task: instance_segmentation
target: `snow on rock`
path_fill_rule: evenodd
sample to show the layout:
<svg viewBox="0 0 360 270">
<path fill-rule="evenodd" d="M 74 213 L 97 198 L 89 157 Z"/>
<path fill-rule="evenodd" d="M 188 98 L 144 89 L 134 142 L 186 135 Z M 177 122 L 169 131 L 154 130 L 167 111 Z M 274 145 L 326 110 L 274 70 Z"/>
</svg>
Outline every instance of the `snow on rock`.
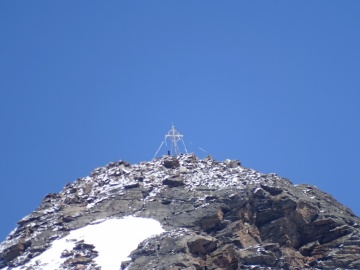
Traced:
<svg viewBox="0 0 360 270">
<path fill-rule="evenodd" d="M 34 267 L 34 269 L 49 270 L 60 269 L 66 260 L 66 256 L 62 256 L 62 254 L 70 252 L 74 247 L 80 241 L 88 245 L 93 245 L 98 253 L 98 256 L 93 260 L 100 266 L 102 270 L 119 270 L 121 262 L 129 259 L 128 257 L 132 250 L 136 249 L 139 243 L 147 238 L 164 232 L 159 222 L 152 219 L 129 216 L 120 219 L 113 218 L 90 224 L 82 228 L 72 231 L 66 237 L 53 241 L 51 247 L 40 255 L 34 258 L 24 265 L 14 268 L 7 268 L 7 270 L 33 269 L 28 267 Z"/>
<path fill-rule="evenodd" d="M 150 162 L 142 162 L 138 164 L 130 164 L 121 160 L 93 170 L 89 176 L 78 179 L 71 184 L 67 184 L 62 191 L 57 194 L 51 193 L 45 196 L 40 206 L 29 215 L 18 222 L 19 227 L 14 230 L 0 246 L 0 268 L 10 265 L 16 267 L 28 263 L 29 258 L 34 261 L 58 239 L 66 239 L 68 232 L 86 226 L 96 219 L 117 216 L 118 218 L 131 215 L 148 217 L 155 216 L 148 207 L 155 207 L 159 195 L 170 193 L 173 186 L 166 184 L 169 179 L 176 182 L 181 188 L 197 195 L 191 199 L 194 208 L 208 207 L 209 194 L 216 191 L 229 189 L 246 190 L 254 190 L 263 186 L 269 186 L 268 190 L 272 190 L 275 186 L 291 185 L 290 181 L 284 179 L 274 174 L 263 174 L 251 169 L 242 167 L 240 162 L 228 160 L 221 162 L 216 161 L 209 156 L 203 159 L 198 159 L 192 154 L 181 154 L 176 157 L 164 156 L 158 159 L 154 159 Z M 169 215 L 163 212 L 158 215 L 157 220 L 161 220 Z M 115 207 L 108 203 L 112 201 L 119 204 Z M 175 211 L 178 215 L 183 211 Z M 170 204 L 173 200 L 177 198 L 172 198 L 169 202 Z M 95 253 L 90 259 L 94 259 Z"/>
<path fill-rule="evenodd" d="M 304 185 L 293 186 L 289 180 L 272 173 L 265 174 L 243 167 L 238 160 L 215 161 L 210 156 L 200 160 L 191 154 L 181 154 L 176 157 L 167 156 L 133 165 L 121 160 L 93 170 L 90 175 L 65 186 L 61 192 L 47 194 L 36 210 L 18 222 L 19 226 L 0 245 L 0 269 L 33 270 L 81 270 L 119 269 L 122 261 L 127 261 L 121 267 L 134 270 L 155 269 L 176 269 L 180 264 L 182 269 L 199 269 L 204 266 L 209 269 L 297 269 L 334 269 L 339 268 L 360 269 L 360 242 L 359 219 L 348 209 L 337 202 L 329 195 L 312 186 Z M 162 231 L 160 221 L 167 232 L 149 239 L 138 245 L 143 240 Z M 195 236 L 194 245 L 189 249 L 188 242 Z M 131 264 L 126 259 L 131 253 Z M 209 243 L 212 248 L 205 248 Z"/>
</svg>

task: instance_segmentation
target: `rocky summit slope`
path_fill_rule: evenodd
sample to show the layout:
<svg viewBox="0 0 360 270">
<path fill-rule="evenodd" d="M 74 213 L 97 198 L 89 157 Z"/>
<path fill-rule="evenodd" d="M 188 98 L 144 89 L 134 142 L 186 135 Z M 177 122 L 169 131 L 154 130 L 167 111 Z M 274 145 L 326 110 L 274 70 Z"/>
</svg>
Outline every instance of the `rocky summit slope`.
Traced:
<svg viewBox="0 0 360 270">
<path fill-rule="evenodd" d="M 147 269 L 186 270 L 240 269 L 360 269 L 360 219 L 329 195 L 310 185 L 294 185 L 288 180 L 273 174 L 264 174 L 241 166 L 240 162 L 228 160 L 217 162 L 210 157 L 200 160 L 191 154 L 175 156 L 166 156 L 152 161 L 132 165 L 123 161 L 114 162 L 96 169 L 87 177 L 78 179 L 73 184 L 67 184 L 59 194 L 48 194 L 36 210 L 18 222 L 18 226 L 0 246 L 0 269 L 43 269 L 35 265 L 29 266 L 29 260 L 36 258 L 49 248 L 55 240 L 64 238 L 72 231 L 99 220 L 131 216 L 155 219 L 161 223 L 164 232 L 142 241 L 130 256 L 132 260 L 123 262 L 115 269 L 142 270 Z M 97 265 L 94 260 L 98 255 L 97 246 L 79 241 L 75 244 L 73 250 L 62 251 L 63 262 L 60 269 L 101 269 L 101 265 Z"/>
</svg>

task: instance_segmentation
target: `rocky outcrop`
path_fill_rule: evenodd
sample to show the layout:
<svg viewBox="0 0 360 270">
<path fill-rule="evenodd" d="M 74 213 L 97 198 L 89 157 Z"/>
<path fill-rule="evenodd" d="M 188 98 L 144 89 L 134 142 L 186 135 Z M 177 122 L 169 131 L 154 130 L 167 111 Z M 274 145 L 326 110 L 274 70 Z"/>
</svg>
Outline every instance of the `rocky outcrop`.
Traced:
<svg viewBox="0 0 360 270">
<path fill-rule="evenodd" d="M 184 182 L 182 177 L 178 176 L 174 176 L 164 179 L 162 183 L 165 185 L 169 186 L 170 187 L 176 187 L 184 185 Z"/>
<path fill-rule="evenodd" d="M 239 160 L 218 162 L 209 157 L 199 161 L 194 155 L 180 155 L 176 157 L 167 156 L 153 161 L 132 165 L 123 161 L 114 162 L 104 167 L 95 169 L 90 175 L 65 186 L 59 194 L 50 194 L 45 197 L 38 209 L 18 222 L 19 226 L 0 246 L 0 268 L 22 265 L 45 250 L 56 239 L 66 236 L 70 231 L 84 226 L 99 219 L 132 215 L 140 217 L 148 217 L 158 220 L 167 232 L 144 241 L 131 254 L 131 261 L 123 262 L 121 267 L 128 270 L 159 269 L 204 269 L 360 269 L 360 220 L 352 212 L 329 195 L 310 185 L 293 185 L 290 181 L 275 174 L 263 174 L 241 166 Z M 97 255 L 96 250 L 90 244 L 78 243 L 76 249 L 64 251 L 62 255 L 67 257 L 65 269 L 81 269 L 86 266 L 96 270 L 93 260 Z"/>
<path fill-rule="evenodd" d="M 93 245 L 84 243 L 83 241 L 80 241 L 76 243 L 74 248 L 70 251 L 68 250 L 64 250 L 61 255 L 61 257 L 66 258 L 65 262 L 63 263 L 62 267 L 66 269 L 89 269 L 100 270 L 101 268 L 100 266 L 96 265 L 96 263 L 92 260 L 97 257 L 98 253 Z"/>
</svg>

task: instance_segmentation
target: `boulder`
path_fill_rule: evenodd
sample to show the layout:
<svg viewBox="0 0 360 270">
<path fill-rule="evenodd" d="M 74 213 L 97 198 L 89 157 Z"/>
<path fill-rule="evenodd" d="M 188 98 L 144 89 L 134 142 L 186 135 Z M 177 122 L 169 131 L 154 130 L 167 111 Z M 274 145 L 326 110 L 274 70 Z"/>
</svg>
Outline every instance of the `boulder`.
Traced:
<svg viewBox="0 0 360 270">
<path fill-rule="evenodd" d="M 187 242 L 187 243 L 189 250 L 189 252 L 196 256 L 203 255 L 207 254 L 213 251 L 217 248 L 217 242 L 216 238 L 205 236 L 196 236 L 192 238 Z"/>
<path fill-rule="evenodd" d="M 164 179 L 162 183 L 164 184 L 162 185 L 166 185 L 170 187 L 177 187 L 182 186 L 186 183 L 184 183 L 184 179 L 180 176 L 175 176 L 171 177 Z"/>
<path fill-rule="evenodd" d="M 180 165 L 179 160 L 175 157 L 169 157 L 163 160 L 163 165 L 165 168 L 172 169 L 178 168 Z"/>
</svg>

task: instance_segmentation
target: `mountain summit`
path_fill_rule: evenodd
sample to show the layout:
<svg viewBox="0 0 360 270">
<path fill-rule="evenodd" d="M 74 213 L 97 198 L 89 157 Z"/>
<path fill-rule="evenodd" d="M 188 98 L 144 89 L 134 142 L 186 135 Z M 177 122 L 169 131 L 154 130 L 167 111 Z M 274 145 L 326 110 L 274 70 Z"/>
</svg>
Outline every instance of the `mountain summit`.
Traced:
<svg viewBox="0 0 360 270">
<path fill-rule="evenodd" d="M 265 174 L 244 167 L 236 160 L 215 161 L 210 156 L 200 160 L 192 154 L 182 154 L 175 156 L 164 156 L 151 162 L 132 164 L 122 161 L 114 162 L 94 170 L 87 177 L 78 179 L 72 184 L 67 184 L 60 193 L 46 195 L 37 209 L 19 221 L 18 226 L 0 246 L 0 269 L 24 269 L 28 270 L 41 269 L 96 269 L 115 270 L 122 269 L 133 270 L 156 269 L 172 270 L 271 269 L 360 269 L 360 219 L 329 195 L 310 185 L 293 185 L 289 180 L 273 174 Z"/>
</svg>

